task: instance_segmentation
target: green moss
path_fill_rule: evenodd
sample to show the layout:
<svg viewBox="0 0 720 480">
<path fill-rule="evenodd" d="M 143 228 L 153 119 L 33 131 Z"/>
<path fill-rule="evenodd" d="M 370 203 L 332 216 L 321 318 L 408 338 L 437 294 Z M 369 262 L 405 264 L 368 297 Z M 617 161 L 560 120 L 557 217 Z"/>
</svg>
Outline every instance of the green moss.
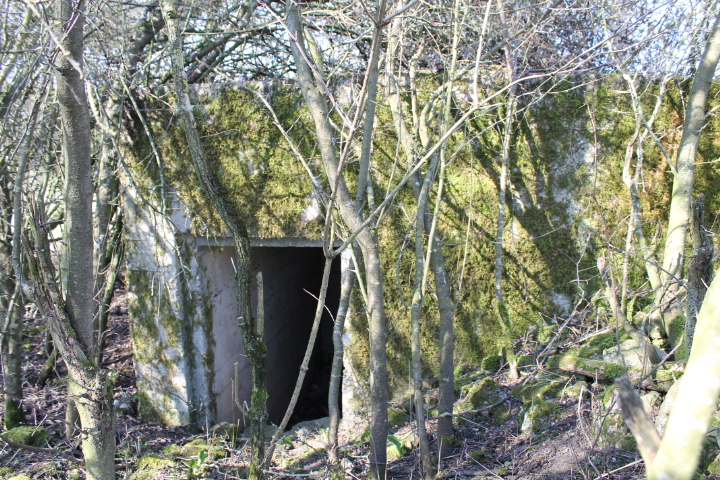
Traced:
<svg viewBox="0 0 720 480">
<path fill-rule="evenodd" d="M 11 440 L 29 446 L 40 447 L 44 446 L 48 438 L 48 434 L 43 427 L 37 426 L 20 426 L 7 431 L 6 431 L 4 435 Z"/>
<path fill-rule="evenodd" d="M 523 402 L 530 402 L 534 400 L 544 400 L 552 398 L 559 397 L 565 387 L 566 382 L 553 380 L 547 381 L 541 379 L 540 381 L 517 386 L 512 391 L 512 396 L 517 399 Z"/>
<path fill-rule="evenodd" d="M 611 79 L 585 87 L 568 81 L 549 86 L 542 101 L 532 101 L 513 131 L 511 165 L 512 192 L 508 196 L 507 226 L 513 230 L 503 248 L 505 302 L 503 306 L 514 332 L 524 332 L 529 325 L 541 323 L 539 314 L 563 313 L 553 299 L 573 300 L 577 295 L 600 289 L 594 266 L 598 245 L 587 241 L 603 222 L 618 226 L 629 212 L 629 196 L 620 176 L 625 149 L 635 127 L 628 98 L 621 80 Z M 492 270 L 495 257 L 494 236 L 497 226 L 497 195 L 500 173 L 496 159 L 502 140 L 498 127 L 505 117 L 502 107 L 477 116 L 448 140 L 447 147 L 452 160 L 448 166 L 438 226 L 454 291 L 457 363 L 474 364 L 495 372 L 498 353 L 512 341 L 499 322 Z M 212 168 L 240 211 L 252 234 L 261 237 L 320 237 L 322 219 L 299 219 L 313 198 L 312 183 L 263 108 L 249 92 L 227 89 L 213 99 L 201 93 L 197 115 Z M 376 231 L 380 245 L 388 326 L 388 359 L 393 389 L 401 392 L 407 379 L 410 327 L 407 303 L 412 291 L 413 251 L 403 246 L 409 225 L 404 215 L 416 206 L 411 187 L 401 190 Z M 148 195 L 157 195 L 160 173 L 189 207 L 195 233 L 221 233 L 225 228 L 199 188 L 180 127 L 170 122 L 171 114 L 158 106 L 149 113 L 154 130 L 168 133 L 160 140 L 165 166 L 157 165 L 138 131 L 134 167 Z M 275 85 L 269 100 L 312 170 L 322 178 L 313 128 L 298 91 Z M 380 107 L 374 139 L 373 178 L 375 198 L 379 200 L 407 167 L 398 150 L 389 110 Z M 651 141 L 645 150 L 644 166 L 643 223 L 651 236 L 654 218 L 666 219 L 670 184 L 667 163 L 661 151 Z M 655 124 L 666 147 L 676 145 L 684 112 L 681 100 L 688 86 L 674 83 Z M 367 379 L 367 325 L 360 295 L 355 292 L 350 353 L 357 375 Z M 436 300 L 429 294 L 425 307 L 422 337 L 423 359 L 438 358 L 438 316 Z M 720 182 L 720 168 L 716 162 L 698 166 L 697 191 L 706 193 L 709 211 L 720 210 L 720 192 L 712 187 Z M 702 138 L 699 159 L 711 160 L 720 146 L 720 119 L 711 117 Z M 592 338 L 574 356 L 591 360 L 615 343 L 614 332 Z M 146 305 L 137 309 L 139 322 L 151 311 L 172 312 L 168 301 L 148 287 Z M 645 281 L 644 267 L 637 261 L 631 268 L 630 286 L 637 287 Z M 421 102 L 439 85 L 436 76 L 422 78 Z M 658 86 L 649 83 L 641 88 L 641 101 L 649 107 Z M 558 327 L 542 326 L 536 336 L 542 344 L 551 341 Z M 349 187 L 353 190 L 358 163 L 351 158 L 346 168 Z M 585 147 L 598 141 L 597 158 L 581 158 Z M 437 378 L 437 363 L 425 360 L 423 374 Z M 591 191 L 590 170 L 591 164 L 604 188 Z M 153 325 L 147 325 L 147 337 L 138 341 L 142 349 L 151 346 Z M 182 328 L 172 331 L 173 348 L 188 333 Z M 208 369 L 215 360 L 209 356 L 202 360 Z M 621 372 L 605 372 L 609 379 Z M 551 359 L 558 369 L 561 358 Z M 642 309 L 642 299 L 633 308 Z M 151 277 L 144 284 L 152 288 Z"/>
<path fill-rule="evenodd" d="M 0 467 L 0 478 L 4 479 L 5 478 L 8 476 L 13 474 L 14 472 L 14 470 L 12 468 L 8 467 Z"/>
<path fill-rule="evenodd" d="M 405 409 L 393 407 L 388 408 L 388 422 L 391 427 L 399 427 L 403 425 L 407 422 L 408 418 L 408 413 Z"/>
<path fill-rule="evenodd" d="M 182 446 L 174 444 L 168 446 L 163 449 L 164 454 L 174 457 L 180 457 L 184 458 L 197 457 L 201 451 L 205 451 L 209 460 L 215 461 L 224 458 L 227 453 L 224 447 L 210 444 L 204 439 L 198 438 Z"/>
<path fill-rule="evenodd" d="M 501 363 L 501 358 L 496 355 L 490 355 L 482 358 L 481 366 L 482 370 L 492 372 L 496 372 L 499 370 Z"/>
<path fill-rule="evenodd" d="M 30 480 L 32 479 L 28 476 L 23 474 L 17 474 L 19 475 L 14 475 L 9 477 L 8 476 L 6 480 Z"/>
<path fill-rule="evenodd" d="M 615 444 L 616 448 L 626 450 L 630 450 L 632 451 L 637 450 L 637 442 L 633 435 L 629 434 L 624 436 Z"/>
<path fill-rule="evenodd" d="M 172 460 L 160 455 L 154 454 L 147 454 L 138 459 L 135 471 L 130 477 L 131 480 L 153 480 L 160 478 L 169 473 L 179 476 L 181 471 L 179 464 Z"/>
<path fill-rule="evenodd" d="M 559 410 L 560 406 L 555 403 L 546 401 L 545 399 L 533 398 L 531 400 L 523 404 L 519 418 L 520 429 L 524 436 L 529 436 L 541 429 L 547 424 L 546 420 L 552 415 Z"/>
<path fill-rule="evenodd" d="M 20 403 L 12 399 L 6 397 L 5 406 L 4 426 L 6 430 L 9 430 L 19 426 L 23 422 L 24 418 L 22 408 Z"/>
<path fill-rule="evenodd" d="M 467 398 L 467 399 L 475 410 L 489 405 L 493 403 L 497 400 L 499 395 L 497 382 L 490 377 L 486 377 L 481 380 L 473 384 L 469 385 L 463 389 L 462 397 Z"/>
<path fill-rule="evenodd" d="M 550 370 L 555 370 L 574 374 L 578 374 L 593 378 L 597 378 L 601 380 L 610 381 L 626 373 L 624 366 L 600 360 L 589 359 L 576 356 L 577 351 L 569 351 L 563 354 L 554 356 L 549 358 L 546 364 Z"/>
</svg>

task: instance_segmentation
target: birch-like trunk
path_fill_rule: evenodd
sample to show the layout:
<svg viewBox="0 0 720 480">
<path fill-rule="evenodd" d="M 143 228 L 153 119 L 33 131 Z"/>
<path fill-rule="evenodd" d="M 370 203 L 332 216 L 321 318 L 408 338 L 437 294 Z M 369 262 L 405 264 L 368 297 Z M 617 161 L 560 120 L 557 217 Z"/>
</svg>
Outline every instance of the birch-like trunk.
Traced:
<svg viewBox="0 0 720 480">
<path fill-rule="evenodd" d="M 668 226 L 663 259 L 663 284 L 661 296 L 658 300 L 664 311 L 664 323 L 671 345 L 675 347 L 684 330 L 675 324 L 682 312 L 679 296 L 681 287 L 679 280 L 683 277 L 687 234 L 691 216 L 693 190 L 695 175 L 695 159 L 698 148 L 700 134 L 705 120 L 705 111 L 710 87 L 720 56 L 720 17 L 715 22 L 704 52 L 694 77 L 688 101 L 682 135 L 675 164 L 672 168 L 674 176 Z"/>
<path fill-rule="evenodd" d="M 370 400 L 371 412 L 370 425 L 371 435 L 370 462 L 373 476 L 379 480 L 384 480 L 386 471 L 387 457 L 386 445 L 388 432 L 387 407 L 388 403 L 386 345 L 387 337 L 383 285 L 378 242 L 375 233 L 368 227 L 361 227 L 363 220 L 352 199 L 344 176 L 339 168 L 340 164 L 335 147 L 334 131 L 330 124 L 329 109 L 322 92 L 315 80 L 306 50 L 300 15 L 297 4 L 292 1 L 287 1 L 287 25 L 290 37 L 290 45 L 297 72 L 297 76 L 304 100 L 314 121 L 316 138 L 336 206 L 343 221 L 353 232 L 358 232 L 356 239 L 362 253 L 366 276 L 369 322 L 369 336 Z"/>
</svg>

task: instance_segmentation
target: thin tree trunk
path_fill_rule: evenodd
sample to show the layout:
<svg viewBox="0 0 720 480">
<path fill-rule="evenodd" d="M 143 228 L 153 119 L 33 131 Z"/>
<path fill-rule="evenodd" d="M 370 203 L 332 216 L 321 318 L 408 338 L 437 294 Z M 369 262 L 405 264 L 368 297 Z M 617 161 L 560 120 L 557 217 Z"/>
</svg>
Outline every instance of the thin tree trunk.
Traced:
<svg viewBox="0 0 720 480">
<path fill-rule="evenodd" d="M 74 325 L 76 321 L 69 315 L 63 306 L 67 304 L 60 291 L 54 266 L 50 257 L 50 249 L 46 232 L 42 227 L 46 222 L 42 203 L 31 205 L 31 218 L 32 238 L 26 234 L 23 238 L 23 248 L 25 252 L 35 252 L 35 255 L 27 255 L 27 263 L 33 287 L 35 302 L 46 322 L 55 344 L 67 367 L 72 381 L 68 395 L 74 396 L 78 409 L 82 432 L 82 448 L 84 456 L 87 480 L 115 480 L 115 419 L 112 407 L 112 389 L 108 380 L 108 372 L 97 366 L 92 350 L 88 352 L 87 347 L 83 345 Z M 93 278 L 91 265 L 87 277 Z M 85 320 L 92 325 L 92 318 Z"/>
<path fill-rule="evenodd" d="M 342 269 L 341 290 L 338 311 L 335 318 L 335 324 L 333 330 L 333 360 L 331 370 L 328 401 L 330 424 L 328 434 L 329 445 L 330 449 L 328 453 L 330 463 L 335 463 L 339 460 L 338 455 L 338 434 L 341 417 L 340 398 L 342 383 L 344 350 L 343 337 L 346 317 L 349 309 L 352 292 L 356 278 L 355 270 L 349 267 Z"/>
<path fill-rule="evenodd" d="M 435 218 L 426 209 L 423 223 L 426 235 L 433 235 L 430 247 L 429 263 L 434 277 L 435 291 L 440 315 L 439 342 L 440 351 L 439 368 L 440 379 L 438 397 L 438 410 L 437 435 L 439 447 L 438 458 L 442 458 L 449 448 L 445 437 L 453 437 L 453 421 L 452 414 L 455 397 L 454 392 L 454 308 L 445 263 L 445 258 L 442 248 L 441 236 L 438 230 L 431 232 L 431 224 Z M 408 165 L 412 164 L 414 154 L 416 150 L 414 137 L 410 132 L 405 120 L 397 81 L 393 74 L 395 67 L 395 60 L 401 39 L 401 19 L 395 19 L 391 24 L 388 42 L 387 93 L 388 102 L 399 141 L 403 149 Z M 419 203 L 421 195 L 421 178 L 418 172 L 411 183 L 414 194 Z M 410 80 L 414 103 L 416 102 L 415 71 L 412 63 L 410 70 Z M 419 46 L 415 56 L 423 51 Z"/>
<path fill-rule="evenodd" d="M 316 85 L 307 59 L 298 7 L 293 1 L 287 1 L 287 24 L 291 40 L 291 48 L 303 96 L 315 124 L 316 137 L 329 182 L 333 189 L 332 194 L 337 206 L 340 216 L 352 231 L 357 233 L 357 242 L 362 252 L 367 282 L 369 324 L 371 412 L 371 437 L 370 462 L 373 476 L 380 480 L 384 480 L 386 471 L 387 457 L 386 447 L 388 428 L 387 408 L 388 404 L 386 347 L 386 322 L 384 306 L 384 296 L 378 242 L 375 234 L 367 227 L 362 227 L 363 220 L 352 199 L 343 174 L 339 170 L 339 162 L 335 148 L 333 130 L 329 122 L 329 112 L 321 91 Z"/>
<path fill-rule="evenodd" d="M 59 0 L 59 21 L 56 37 L 62 39 L 57 61 L 57 92 L 63 136 L 62 145 L 65 162 L 65 232 L 68 267 L 67 296 L 64 312 L 53 312 L 55 317 L 67 315 L 67 325 L 62 335 L 56 332 L 54 339 L 68 367 L 70 374 L 69 398 L 77 407 L 83 431 L 82 444 L 89 479 L 114 479 L 115 428 L 111 389 L 108 388 L 107 375 L 94 361 L 97 355 L 98 340 L 94 322 L 94 282 L 93 256 L 94 252 L 92 210 L 93 189 L 91 160 L 89 112 L 83 75 L 83 36 L 85 1 Z M 77 339 L 77 348 L 69 349 L 57 342 L 67 342 L 67 334 Z M 49 265 L 43 265 L 45 271 L 38 274 L 50 277 Z M 62 322 L 46 313 L 49 322 Z M 36 281 L 36 290 L 42 281 Z M 38 254 L 50 253 L 47 249 Z"/>
<path fill-rule="evenodd" d="M 258 329 L 251 309 L 251 275 L 252 267 L 247 229 L 243 219 L 215 174 L 210 168 L 195 123 L 186 76 L 183 69 L 183 52 L 181 34 L 178 23 L 179 19 L 174 0 L 162 0 L 161 4 L 170 42 L 172 67 L 176 98 L 176 105 L 186 137 L 194 166 L 205 194 L 211 201 L 232 234 L 236 248 L 236 269 L 238 320 L 245 351 L 251 366 L 253 379 L 251 396 L 250 417 L 251 456 L 249 476 L 250 480 L 260 480 L 265 478 L 263 467 L 265 463 L 264 428 L 267 418 L 267 396 L 266 381 L 267 371 L 266 346 L 264 342 L 262 329 Z"/>
<path fill-rule="evenodd" d="M 690 355 L 693 342 L 698 311 L 703 303 L 707 289 L 707 285 L 711 282 L 713 271 L 712 257 L 714 249 L 712 240 L 708 235 L 705 223 L 704 195 L 702 195 L 693 203 L 692 232 L 693 254 L 689 268 L 688 277 L 688 294 L 686 312 L 685 340 L 686 356 Z"/>
<path fill-rule="evenodd" d="M 682 136 L 673 170 L 674 176 L 667 234 L 663 260 L 663 290 L 659 302 L 663 309 L 665 326 L 671 345 L 675 347 L 683 331 L 675 324 L 682 311 L 679 297 L 680 284 L 678 280 L 683 277 L 684 259 L 687 231 L 691 216 L 692 198 L 695 174 L 695 159 L 698 148 L 700 134 L 705 120 L 705 110 L 710 87 L 720 56 L 720 17 L 715 22 L 699 65 L 695 74 L 688 102 Z"/>
</svg>

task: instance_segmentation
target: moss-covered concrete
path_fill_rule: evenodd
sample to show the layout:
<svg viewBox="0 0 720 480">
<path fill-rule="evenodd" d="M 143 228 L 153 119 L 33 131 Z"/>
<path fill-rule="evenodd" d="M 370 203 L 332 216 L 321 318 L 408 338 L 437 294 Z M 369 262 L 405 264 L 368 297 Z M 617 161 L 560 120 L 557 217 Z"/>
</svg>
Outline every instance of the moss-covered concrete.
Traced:
<svg viewBox="0 0 720 480">
<path fill-rule="evenodd" d="M 431 196 L 431 203 L 442 202 L 438 222 L 456 303 L 456 361 L 475 364 L 494 371 L 499 365 L 499 352 L 532 325 L 540 325 L 538 340 L 550 341 L 557 329 L 543 324 L 541 314 L 566 313 L 580 294 L 586 299 L 599 288 L 595 267 L 597 253 L 606 251 L 605 225 L 620 225 L 629 212 L 630 197 L 620 177 L 625 149 L 634 127 L 629 98 L 619 78 L 598 82 L 554 85 L 548 95 L 524 109 L 513 132 L 503 270 L 505 305 L 512 326 L 504 330 L 498 319 L 494 287 L 495 234 L 497 227 L 497 193 L 500 175 L 497 159 L 502 137 L 494 125 L 503 120 L 503 109 L 490 109 L 477 115 L 448 141 L 451 160 L 446 171 L 444 195 L 439 199 Z M 198 121 L 210 161 L 224 187 L 232 196 L 254 236 L 320 238 L 323 223 L 314 186 L 328 191 L 310 121 L 297 91 L 287 86 L 263 87 L 284 128 L 307 162 L 305 166 L 296 158 L 270 116 L 251 93 L 230 87 L 198 92 Z M 154 158 L 141 131 L 137 131 L 132 180 L 147 198 L 159 198 L 167 189 L 175 189 L 186 206 L 191 232 L 208 238 L 223 233 L 220 221 L 198 188 L 182 131 L 159 101 L 148 115 L 160 148 L 161 159 Z M 385 213 L 377 230 L 383 265 L 388 321 L 388 363 L 395 392 L 403 392 L 408 376 L 410 313 L 407 304 L 411 295 L 414 261 L 405 243 L 416 203 L 409 187 L 402 189 Z M 655 144 L 648 144 L 645 149 L 642 206 L 645 233 L 651 238 L 667 216 L 671 179 L 665 156 Z M 374 198 L 381 199 L 407 168 L 400 156 L 388 109 L 380 108 L 376 125 L 372 174 Z M 720 191 L 713 187 L 720 179 L 720 163 L 711 163 L 719 146 L 720 118 L 711 116 L 701 142 L 696 193 L 705 193 L 708 212 L 720 207 Z M 611 378 L 622 373 L 610 364 L 600 365 L 594 355 L 615 343 L 614 333 L 591 339 L 580 351 L 550 360 L 551 366 L 581 365 L 583 375 Z M 678 142 L 683 113 L 681 99 L 689 87 L 687 83 L 673 83 L 656 123 L 663 146 L 672 154 Z M 349 323 L 353 368 L 359 378 L 367 378 L 367 326 L 360 293 L 356 291 Z M 430 377 L 436 377 L 438 313 L 432 294 L 427 298 L 423 323 L 424 372 Z M 134 316 L 175 315 L 178 307 L 158 293 L 135 307 Z M 630 284 L 637 287 L 644 282 L 643 265 L 634 258 Z M 140 289 L 153 287 L 150 273 L 128 276 Z M 656 86 L 643 85 L 642 102 L 651 106 Z M 352 157 L 345 169 L 352 189 L 358 165 Z M 147 413 L 162 412 L 167 406 L 146 401 L 140 408 Z M 189 331 L 188 325 L 169 330 L 179 343 Z M 640 297 L 632 305 L 636 312 L 646 307 L 649 300 Z M 623 250 L 624 234 L 608 239 Z M 430 77 L 423 79 L 430 91 L 438 80 Z M 186 308 L 203 310 L 203 298 Z M 153 327 L 148 323 L 147 339 L 152 338 Z M 199 362 L 212 363 L 207 356 Z"/>
</svg>

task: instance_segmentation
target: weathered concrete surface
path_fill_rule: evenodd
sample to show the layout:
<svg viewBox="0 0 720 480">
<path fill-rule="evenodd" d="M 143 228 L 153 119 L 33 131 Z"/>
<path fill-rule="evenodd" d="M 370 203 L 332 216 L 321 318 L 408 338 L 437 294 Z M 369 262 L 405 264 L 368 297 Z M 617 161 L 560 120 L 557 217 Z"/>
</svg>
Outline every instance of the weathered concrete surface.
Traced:
<svg viewBox="0 0 720 480">
<path fill-rule="evenodd" d="M 201 428 L 222 421 L 243 423 L 242 412 L 237 406 L 249 401 L 252 381 L 237 322 L 234 247 L 230 238 L 206 238 L 193 236 L 183 206 L 172 193 L 166 203 L 171 213 L 169 219 L 163 219 L 156 199 L 142 195 L 139 188 L 128 187 L 125 194 L 128 286 L 140 411 L 143 416 L 170 425 L 193 424 Z M 251 250 L 254 272 L 263 271 L 265 298 L 265 337 L 268 347 L 268 409 L 271 422 L 279 422 L 285 412 L 296 381 L 311 329 L 320 285 L 325 258 L 319 241 L 301 238 L 252 239 Z M 332 351 L 332 316 L 325 310 L 315 348 L 294 421 L 326 416 L 327 388 Z M 341 259 L 334 261 L 326 305 L 334 316 L 339 298 Z M 258 294 L 254 291 L 252 301 L 256 309 Z"/>
</svg>

